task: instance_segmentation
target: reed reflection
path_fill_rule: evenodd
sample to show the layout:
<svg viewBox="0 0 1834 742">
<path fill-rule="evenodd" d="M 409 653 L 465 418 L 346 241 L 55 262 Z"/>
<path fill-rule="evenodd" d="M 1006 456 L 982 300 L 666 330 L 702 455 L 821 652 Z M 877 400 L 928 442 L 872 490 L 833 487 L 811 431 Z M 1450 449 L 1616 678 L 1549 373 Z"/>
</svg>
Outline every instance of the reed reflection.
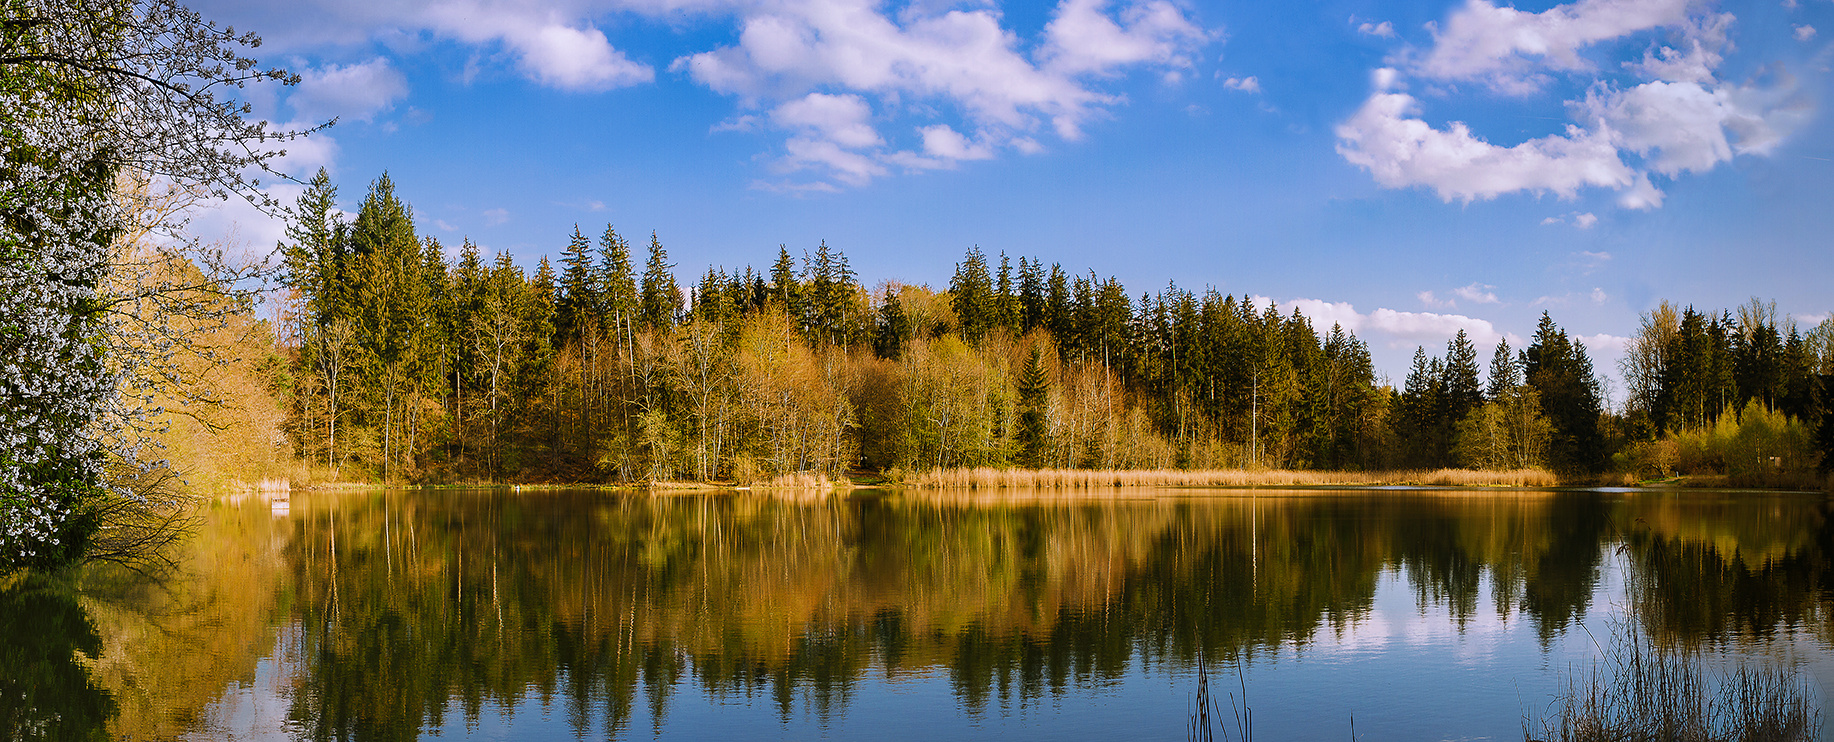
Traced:
<svg viewBox="0 0 1834 742">
<path fill-rule="evenodd" d="M 8 648 L 0 660 L 0 722 L 11 739 L 57 720 L 55 739 L 221 731 L 208 706 L 233 682 L 247 683 L 262 656 L 285 655 L 288 730 L 310 739 L 413 739 L 440 727 L 550 708 L 577 734 L 621 735 L 681 713 L 683 694 L 771 708 L 781 717 L 842 718 L 871 678 L 944 677 L 965 714 L 1007 713 L 1148 668 L 1186 669 L 1198 655 L 1262 657 L 1274 648 L 1330 644 L 1371 615 L 1379 586 L 1400 576 L 1423 611 L 1444 610 L 1459 630 L 1489 612 L 1534 633 L 1544 647 L 1587 617 L 1607 570 L 1625 569 L 1626 600 L 1658 641 L 1757 643 L 1787 632 L 1834 638 L 1829 609 L 1834 532 L 1822 499 L 1787 496 L 1623 496 L 1593 493 L 1171 493 L 1107 500 L 874 495 L 803 501 L 730 495 L 658 497 L 630 493 L 447 491 L 302 493 L 281 518 L 261 503 L 219 504 L 182 575 L 155 582 L 97 570 L 72 583 L 35 576 L 0 585 L 0 618 Z M 13 693 L 18 682 L 55 693 Z"/>
<path fill-rule="evenodd" d="M 308 676 L 293 711 L 295 720 L 330 737 L 395 737 L 442 725 L 453 706 L 474 720 L 484 707 L 514 708 L 530 697 L 563 702 L 577 731 L 624 729 L 641 705 L 653 721 L 665 716 L 680 682 L 694 682 L 710 694 L 770 699 L 786 719 L 799 703 L 819 716 L 839 713 L 869 671 L 895 675 L 945 668 L 966 711 L 1026 705 L 1071 686 L 1120 678 L 1134 663 L 1190 663 L 1200 651 L 1220 657 L 1317 640 L 1321 628 L 1344 629 L 1368 612 L 1383 571 L 1404 569 L 1423 604 L 1448 605 L 1459 622 L 1475 613 L 1486 573 L 1500 614 L 1526 615 L 1543 637 L 1556 636 L 1588 610 L 1614 516 L 1609 501 L 1593 494 L 1258 496 L 1085 501 L 950 502 L 945 498 L 876 496 L 805 502 L 728 496 L 658 497 L 596 493 L 395 492 L 298 500 L 291 556 L 299 589 Z"/>
</svg>

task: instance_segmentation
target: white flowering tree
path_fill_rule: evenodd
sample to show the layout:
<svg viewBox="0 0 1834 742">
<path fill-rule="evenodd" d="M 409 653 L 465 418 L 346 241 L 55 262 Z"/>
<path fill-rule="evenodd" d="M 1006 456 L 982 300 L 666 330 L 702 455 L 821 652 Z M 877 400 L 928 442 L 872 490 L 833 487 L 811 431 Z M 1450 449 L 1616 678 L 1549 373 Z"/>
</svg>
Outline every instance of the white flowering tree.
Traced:
<svg viewBox="0 0 1834 742">
<path fill-rule="evenodd" d="M 0 573 L 23 567 L 54 565 L 97 554 L 125 559 L 152 542 L 122 527 L 161 518 L 145 481 L 161 468 L 144 446 L 155 388 L 174 384 L 172 357 L 186 350 L 186 333 L 159 317 L 171 315 L 170 297 L 233 286 L 216 255 L 200 254 L 203 279 L 176 278 L 171 271 L 146 270 L 158 258 L 124 246 L 146 231 L 177 235 L 178 219 L 135 200 L 146 182 L 211 198 L 244 198 L 271 210 L 259 179 L 282 152 L 278 143 L 307 132 L 270 130 L 266 122 L 251 121 L 237 91 L 256 81 L 294 82 L 285 71 L 261 68 L 240 53 L 259 44 L 258 37 L 215 27 L 173 0 L 0 0 L 0 255 Z M 209 301 L 197 308 L 205 321 L 229 304 Z"/>
</svg>

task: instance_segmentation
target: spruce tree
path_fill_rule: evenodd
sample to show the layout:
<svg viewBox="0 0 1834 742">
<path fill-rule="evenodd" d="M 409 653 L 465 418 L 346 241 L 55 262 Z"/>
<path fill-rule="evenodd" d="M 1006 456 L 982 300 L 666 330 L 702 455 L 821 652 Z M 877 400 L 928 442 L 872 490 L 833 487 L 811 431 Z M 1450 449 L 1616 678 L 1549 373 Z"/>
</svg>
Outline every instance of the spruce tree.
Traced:
<svg viewBox="0 0 1834 742">
<path fill-rule="evenodd" d="M 1503 399 L 1509 393 L 1522 385 L 1521 371 L 1516 358 L 1508 345 L 1507 340 L 1503 338 L 1498 344 L 1490 362 L 1488 384 L 1486 391 L 1486 399 L 1493 402 Z"/>
<path fill-rule="evenodd" d="M 1020 465 L 1030 468 L 1039 468 L 1043 466 L 1048 434 L 1046 411 L 1048 388 L 1048 378 L 1039 349 L 1035 344 L 1031 349 L 1026 365 L 1018 378 L 1019 414 L 1017 437 Z"/>
<path fill-rule="evenodd" d="M 672 273 L 673 266 L 667 262 L 667 254 L 656 235 L 653 231 L 646 267 L 642 277 L 639 315 L 639 321 L 643 326 L 664 331 L 671 329 L 680 313 L 682 304 L 682 296 Z"/>
<path fill-rule="evenodd" d="M 635 322 L 639 303 L 636 279 L 627 241 L 608 224 L 599 240 L 599 260 L 596 272 L 596 279 L 601 297 L 601 312 L 612 327 L 613 335 L 626 335 Z"/>
<path fill-rule="evenodd" d="M 560 336 L 569 339 L 578 337 L 595 318 L 599 309 L 599 285 L 595 278 L 590 242 L 576 225 L 561 258 L 560 297 L 557 306 L 557 329 Z"/>
<path fill-rule="evenodd" d="M 1603 439 L 1598 426 L 1601 410 L 1596 379 L 1593 375 L 1591 363 L 1582 344 L 1572 341 L 1544 311 L 1533 341 L 1524 352 L 1526 381 L 1538 393 L 1544 414 L 1553 425 L 1553 435 L 1549 448 L 1549 462 L 1560 470 L 1588 472 L 1598 470 L 1604 463 Z"/>
<path fill-rule="evenodd" d="M 997 306 L 988 265 L 978 246 L 973 246 L 967 253 L 962 263 L 957 264 L 950 286 L 952 308 L 955 312 L 961 337 L 972 344 L 978 344 L 994 324 L 997 317 Z"/>
</svg>

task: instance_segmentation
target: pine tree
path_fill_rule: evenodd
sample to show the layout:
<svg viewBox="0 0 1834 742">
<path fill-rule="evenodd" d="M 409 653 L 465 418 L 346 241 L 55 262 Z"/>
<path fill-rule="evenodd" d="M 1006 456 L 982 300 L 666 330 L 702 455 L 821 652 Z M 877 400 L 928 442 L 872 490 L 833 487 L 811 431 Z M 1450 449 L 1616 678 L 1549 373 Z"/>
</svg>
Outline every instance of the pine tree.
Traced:
<svg viewBox="0 0 1834 742">
<path fill-rule="evenodd" d="M 1000 256 L 1000 264 L 994 296 L 994 325 L 1006 328 L 1016 335 L 1020 332 L 1021 316 L 1018 297 L 1015 293 L 1015 287 L 1011 264 L 1007 255 L 1003 251 Z"/>
<path fill-rule="evenodd" d="M 770 296 L 782 309 L 799 331 L 806 327 L 804 316 L 803 295 L 802 287 L 797 279 L 794 260 L 788 252 L 786 246 L 780 245 L 779 254 L 770 271 Z"/>
<path fill-rule="evenodd" d="M 643 326 L 665 331 L 673 328 L 682 306 L 682 296 L 672 273 L 673 266 L 667 262 L 667 254 L 656 235 L 653 231 L 646 267 L 642 277 L 639 315 L 639 321 Z"/>
<path fill-rule="evenodd" d="M 560 282 L 561 295 L 557 307 L 557 330 L 561 338 L 577 338 L 595 321 L 600 308 L 599 283 L 595 278 L 590 242 L 576 225 L 561 259 L 563 267 Z"/>
<path fill-rule="evenodd" d="M 1544 311 L 1533 341 L 1524 352 L 1526 381 L 1539 395 L 1543 412 L 1553 427 L 1553 436 L 1549 448 L 1549 463 L 1558 469 L 1569 471 L 1597 471 L 1604 463 L 1603 440 L 1598 426 L 1601 410 L 1596 379 L 1582 343 L 1572 342 Z"/>
<path fill-rule="evenodd" d="M 324 327 L 336 317 L 342 304 L 343 274 L 346 268 L 343 250 L 342 227 L 335 202 L 336 190 L 325 169 L 321 167 L 295 205 L 286 228 L 287 241 L 281 245 L 282 264 L 281 283 L 299 292 L 305 304 L 305 316 L 299 319 Z"/>
<path fill-rule="evenodd" d="M 1441 417 L 1436 422 L 1440 429 L 1438 436 L 1442 448 L 1437 457 L 1442 465 L 1452 465 L 1459 423 L 1483 403 L 1483 388 L 1480 383 L 1476 351 L 1465 330 L 1460 329 L 1448 344 L 1444 370 L 1445 375 L 1441 383 Z"/>
<path fill-rule="evenodd" d="M 604 318 L 610 322 L 613 334 L 621 337 L 627 335 L 635 321 L 639 303 L 635 274 L 627 241 L 608 224 L 599 241 L 599 261 L 596 271 L 596 280 L 599 288 Z"/>
<path fill-rule="evenodd" d="M 968 251 L 962 263 L 958 263 L 950 284 L 951 300 L 962 338 L 972 344 L 978 344 L 994 324 L 997 317 L 996 298 L 993 293 L 992 279 L 984 256 L 976 245 Z"/>
<path fill-rule="evenodd" d="M 1031 468 L 1042 468 L 1048 443 L 1048 430 L 1046 416 L 1048 377 L 1038 346 L 1033 345 L 1026 364 L 1018 380 L 1019 407 L 1020 411 L 1017 432 L 1020 465 Z"/>
<path fill-rule="evenodd" d="M 1494 402 L 1503 398 L 1522 384 L 1521 371 L 1516 358 L 1508 345 L 1507 339 L 1500 340 L 1490 362 L 1488 384 L 1485 395 L 1487 400 Z"/>
<path fill-rule="evenodd" d="M 1034 260 L 1029 262 L 1021 256 L 1019 266 L 1019 284 L 1018 293 L 1020 334 L 1026 334 L 1037 328 L 1046 326 L 1046 317 L 1045 276 L 1041 262 Z"/>
</svg>

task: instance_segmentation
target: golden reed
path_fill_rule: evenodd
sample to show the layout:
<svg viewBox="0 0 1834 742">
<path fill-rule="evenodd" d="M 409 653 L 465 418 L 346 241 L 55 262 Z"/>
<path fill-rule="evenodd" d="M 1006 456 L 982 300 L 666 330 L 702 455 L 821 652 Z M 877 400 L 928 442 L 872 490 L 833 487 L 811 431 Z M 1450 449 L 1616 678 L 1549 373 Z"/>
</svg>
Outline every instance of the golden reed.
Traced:
<svg viewBox="0 0 1834 742">
<path fill-rule="evenodd" d="M 1133 487 L 1235 487 L 1254 486 L 1413 485 L 1471 487 L 1549 487 L 1559 484 L 1554 474 L 1536 469 L 1497 471 L 1456 469 L 1374 472 L 1296 471 L 1286 470 L 1212 470 L 1202 471 L 1156 470 L 1003 469 L 981 467 L 936 470 L 920 473 L 902 482 L 903 486 L 920 488 L 1015 489 L 1095 489 Z"/>
</svg>

